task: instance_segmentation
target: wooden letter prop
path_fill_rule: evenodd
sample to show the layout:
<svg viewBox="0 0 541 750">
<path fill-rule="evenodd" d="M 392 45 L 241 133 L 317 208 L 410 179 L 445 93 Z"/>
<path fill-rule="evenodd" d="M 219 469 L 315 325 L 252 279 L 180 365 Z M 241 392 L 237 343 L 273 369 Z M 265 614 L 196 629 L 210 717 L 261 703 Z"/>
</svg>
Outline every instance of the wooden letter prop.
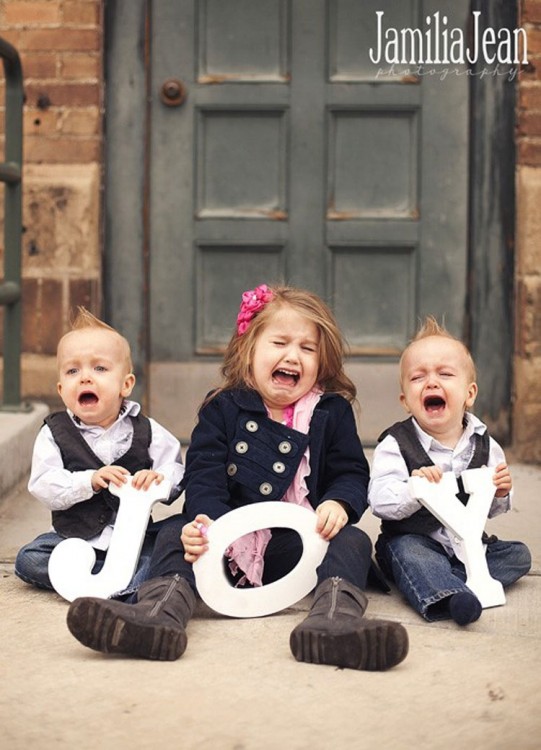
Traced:
<svg viewBox="0 0 541 750">
<path fill-rule="evenodd" d="M 452 472 L 445 472 L 439 483 L 431 483 L 425 477 L 414 476 L 409 479 L 410 494 L 427 508 L 454 536 L 454 542 L 458 545 L 457 556 L 465 565 L 467 577 L 466 584 L 477 597 L 484 609 L 505 604 L 505 596 L 502 584 L 490 576 L 486 559 L 486 553 L 482 540 L 482 534 L 494 496 L 493 469 L 487 468 L 466 470 L 461 474 L 465 490 L 470 496 L 466 507 L 456 497 L 458 490 L 456 479 Z"/>
<path fill-rule="evenodd" d="M 290 503 L 269 501 L 241 507 L 225 514 L 209 526 L 207 536 L 209 548 L 193 565 L 198 592 L 205 603 L 219 613 L 238 618 L 248 618 L 266 615 L 285 609 L 306 596 L 317 584 L 316 569 L 324 558 L 328 545 L 316 532 L 317 516 L 312 510 Z M 224 570 L 224 553 L 231 543 L 245 534 L 258 530 L 273 527 L 291 528 L 300 535 L 303 545 L 302 557 L 292 571 L 280 579 L 264 586 L 249 588 L 236 588 L 231 585 Z"/>
<path fill-rule="evenodd" d="M 164 480 L 158 485 L 154 482 L 147 491 L 133 488 L 131 476 L 127 476 L 127 481 L 120 488 L 110 483 L 109 490 L 119 497 L 119 507 L 105 561 L 99 573 L 95 574 L 91 572 L 97 557 L 92 546 L 86 541 L 76 538 L 68 538 L 57 545 L 51 555 L 48 568 L 49 576 L 54 589 L 64 598 L 71 602 L 78 597 L 92 596 L 107 598 L 127 587 L 136 569 L 152 507 L 161 500 L 167 499 L 171 490 L 171 482 Z"/>
</svg>

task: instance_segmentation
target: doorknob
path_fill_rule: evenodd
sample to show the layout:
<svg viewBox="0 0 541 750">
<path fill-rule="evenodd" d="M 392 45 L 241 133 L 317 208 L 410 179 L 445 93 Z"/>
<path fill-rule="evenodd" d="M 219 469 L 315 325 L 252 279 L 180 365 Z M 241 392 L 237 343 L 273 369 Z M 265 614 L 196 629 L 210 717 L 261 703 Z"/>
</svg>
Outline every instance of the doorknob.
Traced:
<svg viewBox="0 0 541 750">
<path fill-rule="evenodd" d="M 187 91 L 182 82 L 177 79 L 167 79 L 163 84 L 161 89 L 160 96 L 163 103 L 168 106 L 175 107 L 182 105 L 187 97 Z"/>
</svg>

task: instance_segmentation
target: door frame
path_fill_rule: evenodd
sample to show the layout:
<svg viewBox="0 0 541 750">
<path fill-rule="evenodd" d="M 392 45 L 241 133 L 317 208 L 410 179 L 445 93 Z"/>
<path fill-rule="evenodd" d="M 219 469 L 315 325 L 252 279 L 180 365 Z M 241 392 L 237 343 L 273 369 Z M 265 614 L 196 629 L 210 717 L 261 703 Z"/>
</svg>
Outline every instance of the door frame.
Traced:
<svg viewBox="0 0 541 750">
<path fill-rule="evenodd" d="M 152 0 L 120 0 L 106 4 L 104 21 L 105 123 L 103 218 L 103 280 L 104 318 L 121 331 L 131 343 L 137 384 L 133 395 L 145 406 L 148 402 L 149 336 L 148 264 L 149 202 L 148 158 L 150 141 L 149 122 L 149 13 Z M 470 141 L 468 273 L 464 339 L 469 345 L 478 367 L 481 386 L 475 410 L 497 439 L 507 445 L 511 436 L 511 400 L 513 377 L 511 366 L 514 338 L 515 145 L 515 81 L 496 75 L 480 80 L 473 75 L 470 79 Z M 471 10 L 480 10 L 492 28 L 501 26 L 516 27 L 518 15 L 517 2 L 492 4 L 487 0 L 471 0 Z"/>
</svg>

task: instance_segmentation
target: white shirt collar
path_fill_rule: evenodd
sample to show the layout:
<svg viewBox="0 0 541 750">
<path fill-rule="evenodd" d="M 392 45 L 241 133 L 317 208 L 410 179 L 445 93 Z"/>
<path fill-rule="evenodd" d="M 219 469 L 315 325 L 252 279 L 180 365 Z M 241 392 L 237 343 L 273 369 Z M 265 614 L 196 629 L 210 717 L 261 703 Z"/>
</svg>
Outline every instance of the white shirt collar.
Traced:
<svg viewBox="0 0 541 750">
<path fill-rule="evenodd" d="M 140 412 L 141 408 L 140 404 L 134 401 L 124 399 L 120 409 L 119 415 L 113 424 L 108 429 L 118 424 L 129 416 L 135 416 Z M 104 431 L 104 428 L 96 425 L 88 425 L 84 423 L 77 417 L 74 414 L 70 409 L 66 409 L 76 427 L 83 431 L 88 430 L 100 430 Z"/>
<path fill-rule="evenodd" d="M 458 452 L 463 448 L 464 444 L 468 443 L 473 434 L 483 434 L 487 428 L 483 422 L 470 412 L 465 412 L 464 418 L 465 424 L 464 430 L 455 448 L 453 449 L 443 445 L 435 438 L 430 435 L 421 428 L 413 417 L 412 420 L 422 446 L 427 453 L 431 450 L 449 451 Z"/>
</svg>

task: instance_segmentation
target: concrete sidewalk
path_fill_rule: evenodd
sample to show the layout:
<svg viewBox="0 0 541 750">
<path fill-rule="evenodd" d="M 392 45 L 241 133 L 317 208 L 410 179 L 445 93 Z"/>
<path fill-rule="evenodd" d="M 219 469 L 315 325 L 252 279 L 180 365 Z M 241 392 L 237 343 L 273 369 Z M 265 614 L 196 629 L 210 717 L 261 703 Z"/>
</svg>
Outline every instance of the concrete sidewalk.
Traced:
<svg viewBox="0 0 541 750">
<path fill-rule="evenodd" d="M 396 591 L 390 597 L 370 590 L 369 616 L 402 621 L 410 634 L 410 653 L 402 664 L 387 673 L 370 673 L 297 663 L 289 653 L 288 635 L 309 608 L 309 598 L 277 615 L 251 620 L 234 620 L 215 615 L 201 603 L 188 631 L 189 647 L 181 660 L 167 664 L 103 655 L 84 648 L 70 635 L 65 624 L 67 605 L 58 595 L 33 589 L 13 576 L 13 561 L 18 547 L 49 527 L 48 512 L 28 495 L 23 481 L 0 501 L 0 597 L 2 617 L 2 641 L 0 703 L 0 746 L 9 750 L 78 748 L 107 750 L 171 748 L 182 750 L 340 750 L 344 748 L 391 750 L 509 750 L 536 750 L 541 747 L 541 715 L 537 699 L 541 683 L 541 527 L 538 510 L 541 499 L 541 467 L 514 465 L 515 507 L 507 516 L 488 522 L 487 530 L 504 538 L 523 539 L 531 548 L 534 560 L 532 572 L 507 592 L 507 605 L 485 610 L 480 620 L 465 629 L 448 622 L 427 624 L 403 603 Z M 376 540 L 378 522 L 367 513 L 360 525 Z"/>
</svg>

